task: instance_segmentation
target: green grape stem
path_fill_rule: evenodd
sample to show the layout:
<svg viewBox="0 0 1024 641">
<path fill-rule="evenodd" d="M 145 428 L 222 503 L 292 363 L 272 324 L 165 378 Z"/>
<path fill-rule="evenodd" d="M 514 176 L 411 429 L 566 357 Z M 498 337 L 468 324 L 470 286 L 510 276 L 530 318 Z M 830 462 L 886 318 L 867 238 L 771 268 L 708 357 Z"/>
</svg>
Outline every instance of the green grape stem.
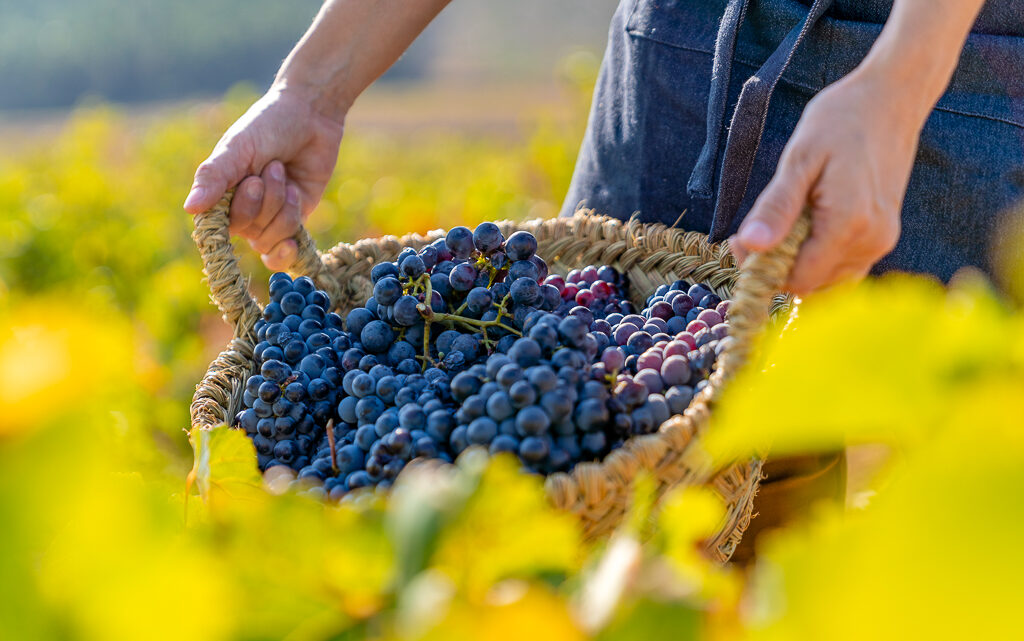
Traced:
<svg viewBox="0 0 1024 641">
<path fill-rule="evenodd" d="M 413 292 L 421 287 L 424 295 L 424 302 L 417 303 L 417 310 L 425 322 L 423 348 L 423 355 L 418 357 L 422 362 L 423 370 L 434 363 L 429 354 L 429 344 L 431 328 L 431 323 L 438 322 L 453 327 L 460 325 L 472 331 L 481 335 L 481 341 L 490 352 L 495 344 L 487 335 L 487 329 L 494 327 L 502 329 L 514 335 L 521 337 L 523 333 L 501 322 L 503 318 L 509 316 L 504 309 L 511 296 L 507 294 L 498 307 L 497 318 L 490 321 L 484 321 L 459 315 L 465 307 L 465 303 L 453 313 L 434 312 L 431 306 L 432 292 L 432 286 L 428 275 L 424 274 L 411 283 Z"/>
</svg>

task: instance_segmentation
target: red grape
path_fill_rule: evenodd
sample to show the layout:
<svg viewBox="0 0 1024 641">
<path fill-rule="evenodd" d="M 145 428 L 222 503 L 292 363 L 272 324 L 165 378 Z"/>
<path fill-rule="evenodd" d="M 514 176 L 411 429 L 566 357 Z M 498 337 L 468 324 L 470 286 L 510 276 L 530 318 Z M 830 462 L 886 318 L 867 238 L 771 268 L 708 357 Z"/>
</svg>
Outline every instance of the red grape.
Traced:
<svg viewBox="0 0 1024 641">
<path fill-rule="evenodd" d="M 578 285 L 572 282 L 568 282 L 565 286 L 562 292 L 562 298 L 565 300 L 575 300 L 576 294 L 578 293 L 579 289 Z"/>
<path fill-rule="evenodd" d="M 590 289 L 598 300 L 607 300 L 613 293 L 612 287 L 604 281 L 598 280 L 592 284 Z"/>
<path fill-rule="evenodd" d="M 581 271 L 577 269 L 572 269 L 574 270 L 570 270 L 566 276 L 567 283 L 580 283 L 582 280 Z"/>
<path fill-rule="evenodd" d="M 582 270 L 580 274 L 583 281 L 589 284 L 598 281 L 598 276 L 597 269 L 591 265 L 586 267 Z"/>
<path fill-rule="evenodd" d="M 634 378 L 635 382 L 646 386 L 649 394 L 657 394 L 662 392 L 665 386 L 659 371 L 654 369 L 641 369 Z"/>
<path fill-rule="evenodd" d="M 602 354 L 602 362 L 608 370 L 613 372 L 620 371 L 623 367 L 625 363 L 625 355 L 621 349 L 617 347 L 607 347 Z"/>
<path fill-rule="evenodd" d="M 567 283 L 564 278 L 556 274 L 552 274 L 545 278 L 543 282 L 547 285 L 552 285 L 556 287 L 561 295 Z"/>
<path fill-rule="evenodd" d="M 594 303 L 595 297 L 593 293 L 589 290 L 581 290 L 575 295 L 575 300 L 577 304 L 588 308 Z"/>
<path fill-rule="evenodd" d="M 650 314 L 651 318 L 658 318 L 666 320 L 672 317 L 674 313 L 672 305 L 663 301 L 661 301 L 653 304 L 650 309 Z"/>
<path fill-rule="evenodd" d="M 681 332 L 675 336 L 675 341 L 681 341 L 688 345 L 690 350 L 696 349 L 696 342 L 692 333 L 687 331 Z"/>
<path fill-rule="evenodd" d="M 673 311 L 676 316 L 685 317 L 688 311 L 694 307 L 694 302 L 687 294 L 680 294 L 673 298 L 671 304 Z"/>
<path fill-rule="evenodd" d="M 691 379 L 691 371 L 688 359 L 682 355 L 673 355 L 666 359 L 663 363 L 660 371 L 664 384 L 668 386 L 685 385 Z"/>
<path fill-rule="evenodd" d="M 684 355 L 689 351 L 694 348 L 684 341 L 676 339 L 670 342 L 665 346 L 663 354 L 666 359 L 672 356 L 679 355 Z"/>
<path fill-rule="evenodd" d="M 705 322 L 710 327 L 723 322 L 723 318 L 718 312 L 713 309 L 706 309 L 698 314 L 697 319 Z"/>
<path fill-rule="evenodd" d="M 637 364 L 638 370 L 651 369 L 660 370 L 664 360 L 661 354 L 656 351 L 652 348 L 643 353 L 638 359 Z"/>
<path fill-rule="evenodd" d="M 704 321 L 699 319 L 696 319 L 687 325 L 687 331 L 691 334 L 695 334 L 702 329 L 709 329 L 709 324 Z"/>
</svg>

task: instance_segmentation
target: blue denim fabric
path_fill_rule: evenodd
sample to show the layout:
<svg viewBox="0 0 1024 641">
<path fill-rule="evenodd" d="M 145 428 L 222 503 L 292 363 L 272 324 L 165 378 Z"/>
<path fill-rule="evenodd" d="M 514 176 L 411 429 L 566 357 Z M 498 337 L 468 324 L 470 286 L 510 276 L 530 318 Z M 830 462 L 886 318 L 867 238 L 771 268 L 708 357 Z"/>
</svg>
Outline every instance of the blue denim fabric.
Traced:
<svg viewBox="0 0 1024 641">
<path fill-rule="evenodd" d="M 679 226 L 708 233 L 714 210 L 714 196 L 687 194 L 687 184 L 706 137 L 706 115 L 715 40 L 727 0 L 622 0 L 611 23 L 607 50 L 595 91 L 589 123 L 562 214 L 571 214 L 580 204 L 622 219 L 638 212 L 641 220 L 672 225 L 685 211 Z M 1018 0 L 989 0 L 968 41 L 953 80 L 924 127 L 903 210 L 903 230 L 898 246 L 875 267 L 875 273 L 894 269 L 930 273 L 946 280 L 961 266 L 973 265 L 991 272 L 988 250 L 1003 212 L 1024 198 L 1024 11 Z M 811 30 L 796 52 L 771 100 L 766 128 L 756 154 L 748 188 L 730 232 L 735 229 L 769 179 L 806 103 L 821 89 L 847 74 L 860 62 L 876 38 L 891 2 L 839 0 Z M 728 93 L 728 120 L 744 82 L 765 62 L 790 30 L 807 14 L 809 0 L 752 0 L 737 39 Z M 725 136 L 719 147 L 715 186 L 719 183 Z"/>
</svg>

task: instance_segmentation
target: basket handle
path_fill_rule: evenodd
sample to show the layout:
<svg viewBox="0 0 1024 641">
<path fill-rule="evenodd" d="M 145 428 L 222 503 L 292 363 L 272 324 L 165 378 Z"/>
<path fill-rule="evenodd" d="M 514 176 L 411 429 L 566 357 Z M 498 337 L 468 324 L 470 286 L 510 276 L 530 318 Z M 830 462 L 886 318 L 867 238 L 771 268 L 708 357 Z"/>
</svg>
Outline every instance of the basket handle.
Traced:
<svg viewBox="0 0 1024 641">
<path fill-rule="evenodd" d="M 722 382 L 730 380 L 751 356 L 757 338 L 768 322 L 771 303 L 774 295 L 782 289 L 790 273 L 799 249 L 809 233 L 811 224 L 810 209 L 805 208 L 783 241 L 770 251 L 751 253 L 744 261 L 740 268 L 729 311 L 729 323 L 730 335 L 733 339 L 718 359 L 718 367 L 712 378 L 712 394 L 717 397 Z"/>
<path fill-rule="evenodd" d="M 251 338 L 252 326 L 262 314 L 260 305 L 249 292 L 249 278 L 241 273 L 238 260 L 231 242 L 229 227 L 229 211 L 234 189 L 225 193 L 219 201 L 207 211 L 194 217 L 195 228 L 192 235 L 203 261 L 203 270 L 207 277 L 211 291 L 211 297 L 234 330 L 234 336 Z M 286 271 L 294 275 L 308 275 L 337 302 L 341 291 L 337 282 L 324 267 L 322 260 L 308 231 L 301 225 L 294 238 L 299 246 L 296 260 Z"/>
</svg>

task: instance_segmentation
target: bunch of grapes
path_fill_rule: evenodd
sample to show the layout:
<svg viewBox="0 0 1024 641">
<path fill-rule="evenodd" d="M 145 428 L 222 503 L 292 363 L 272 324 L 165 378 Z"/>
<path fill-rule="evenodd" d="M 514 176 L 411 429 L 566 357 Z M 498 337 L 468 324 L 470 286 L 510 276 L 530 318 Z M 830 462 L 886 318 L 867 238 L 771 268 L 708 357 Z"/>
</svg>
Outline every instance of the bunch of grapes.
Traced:
<svg viewBox="0 0 1024 641">
<path fill-rule="evenodd" d="M 443 238 L 418 250 L 406 247 L 394 262 L 378 263 L 371 271 L 373 296 L 343 319 L 331 312 L 331 300 L 307 278 L 274 273 L 270 281 L 271 302 L 256 325 L 258 343 L 253 353 L 259 371 L 246 381 L 242 410 L 234 421 L 254 439 L 261 470 L 284 464 L 297 471 L 300 481 L 334 500 L 360 487 L 388 487 L 410 460 L 420 457 L 450 461 L 471 444 L 517 455 L 528 470 L 543 474 L 569 470 L 579 461 L 600 459 L 631 436 L 651 432 L 688 405 L 727 340 L 728 301 L 720 301 L 707 286 L 678 282 L 660 287 L 639 314 L 627 298 L 627 280 L 613 268 L 591 266 L 562 275 L 550 274 L 533 235 L 519 230 L 505 239 L 497 225 L 485 222 L 472 231 L 457 226 Z"/>
<path fill-rule="evenodd" d="M 721 299 L 704 284 L 689 285 L 681 280 L 670 285 L 662 285 L 647 301 L 647 305 L 640 313 L 622 316 L 612 315 L 607 319 L 613 324 L 610 334 L 611 345 L 602 353 L 602 364 L 606 369 L 618 372 L 616 390 L 642 387 L 650 394 L 664 394 L 674 414 L 685 409 L 693 396 L 705 387 L 717 357 L 731 342 L 727 320 L 730 301 Z"/>
<path fill-rule="evenodd" d="M 340 316 L 328 312 L 332 303 L 325 293 L 316 289 L 312 280 L 305 277 L 292 280 L 286 273 L 272 275 L 270 282 L 271 300 L 255 327 L 258 342 L 253 352 L 260 372 L 247 379 L 243 396 L 244 409 L 236 417 L 236 421 L 254 440 L 262 470 L 272 461 L 300 468 L 307 464 L 314 447 L 334 413 L 341 376 L 338 359 L 339 349 L 348 344 L 349 339 L 342 330 L 343 322 Z"/>
</svg>

